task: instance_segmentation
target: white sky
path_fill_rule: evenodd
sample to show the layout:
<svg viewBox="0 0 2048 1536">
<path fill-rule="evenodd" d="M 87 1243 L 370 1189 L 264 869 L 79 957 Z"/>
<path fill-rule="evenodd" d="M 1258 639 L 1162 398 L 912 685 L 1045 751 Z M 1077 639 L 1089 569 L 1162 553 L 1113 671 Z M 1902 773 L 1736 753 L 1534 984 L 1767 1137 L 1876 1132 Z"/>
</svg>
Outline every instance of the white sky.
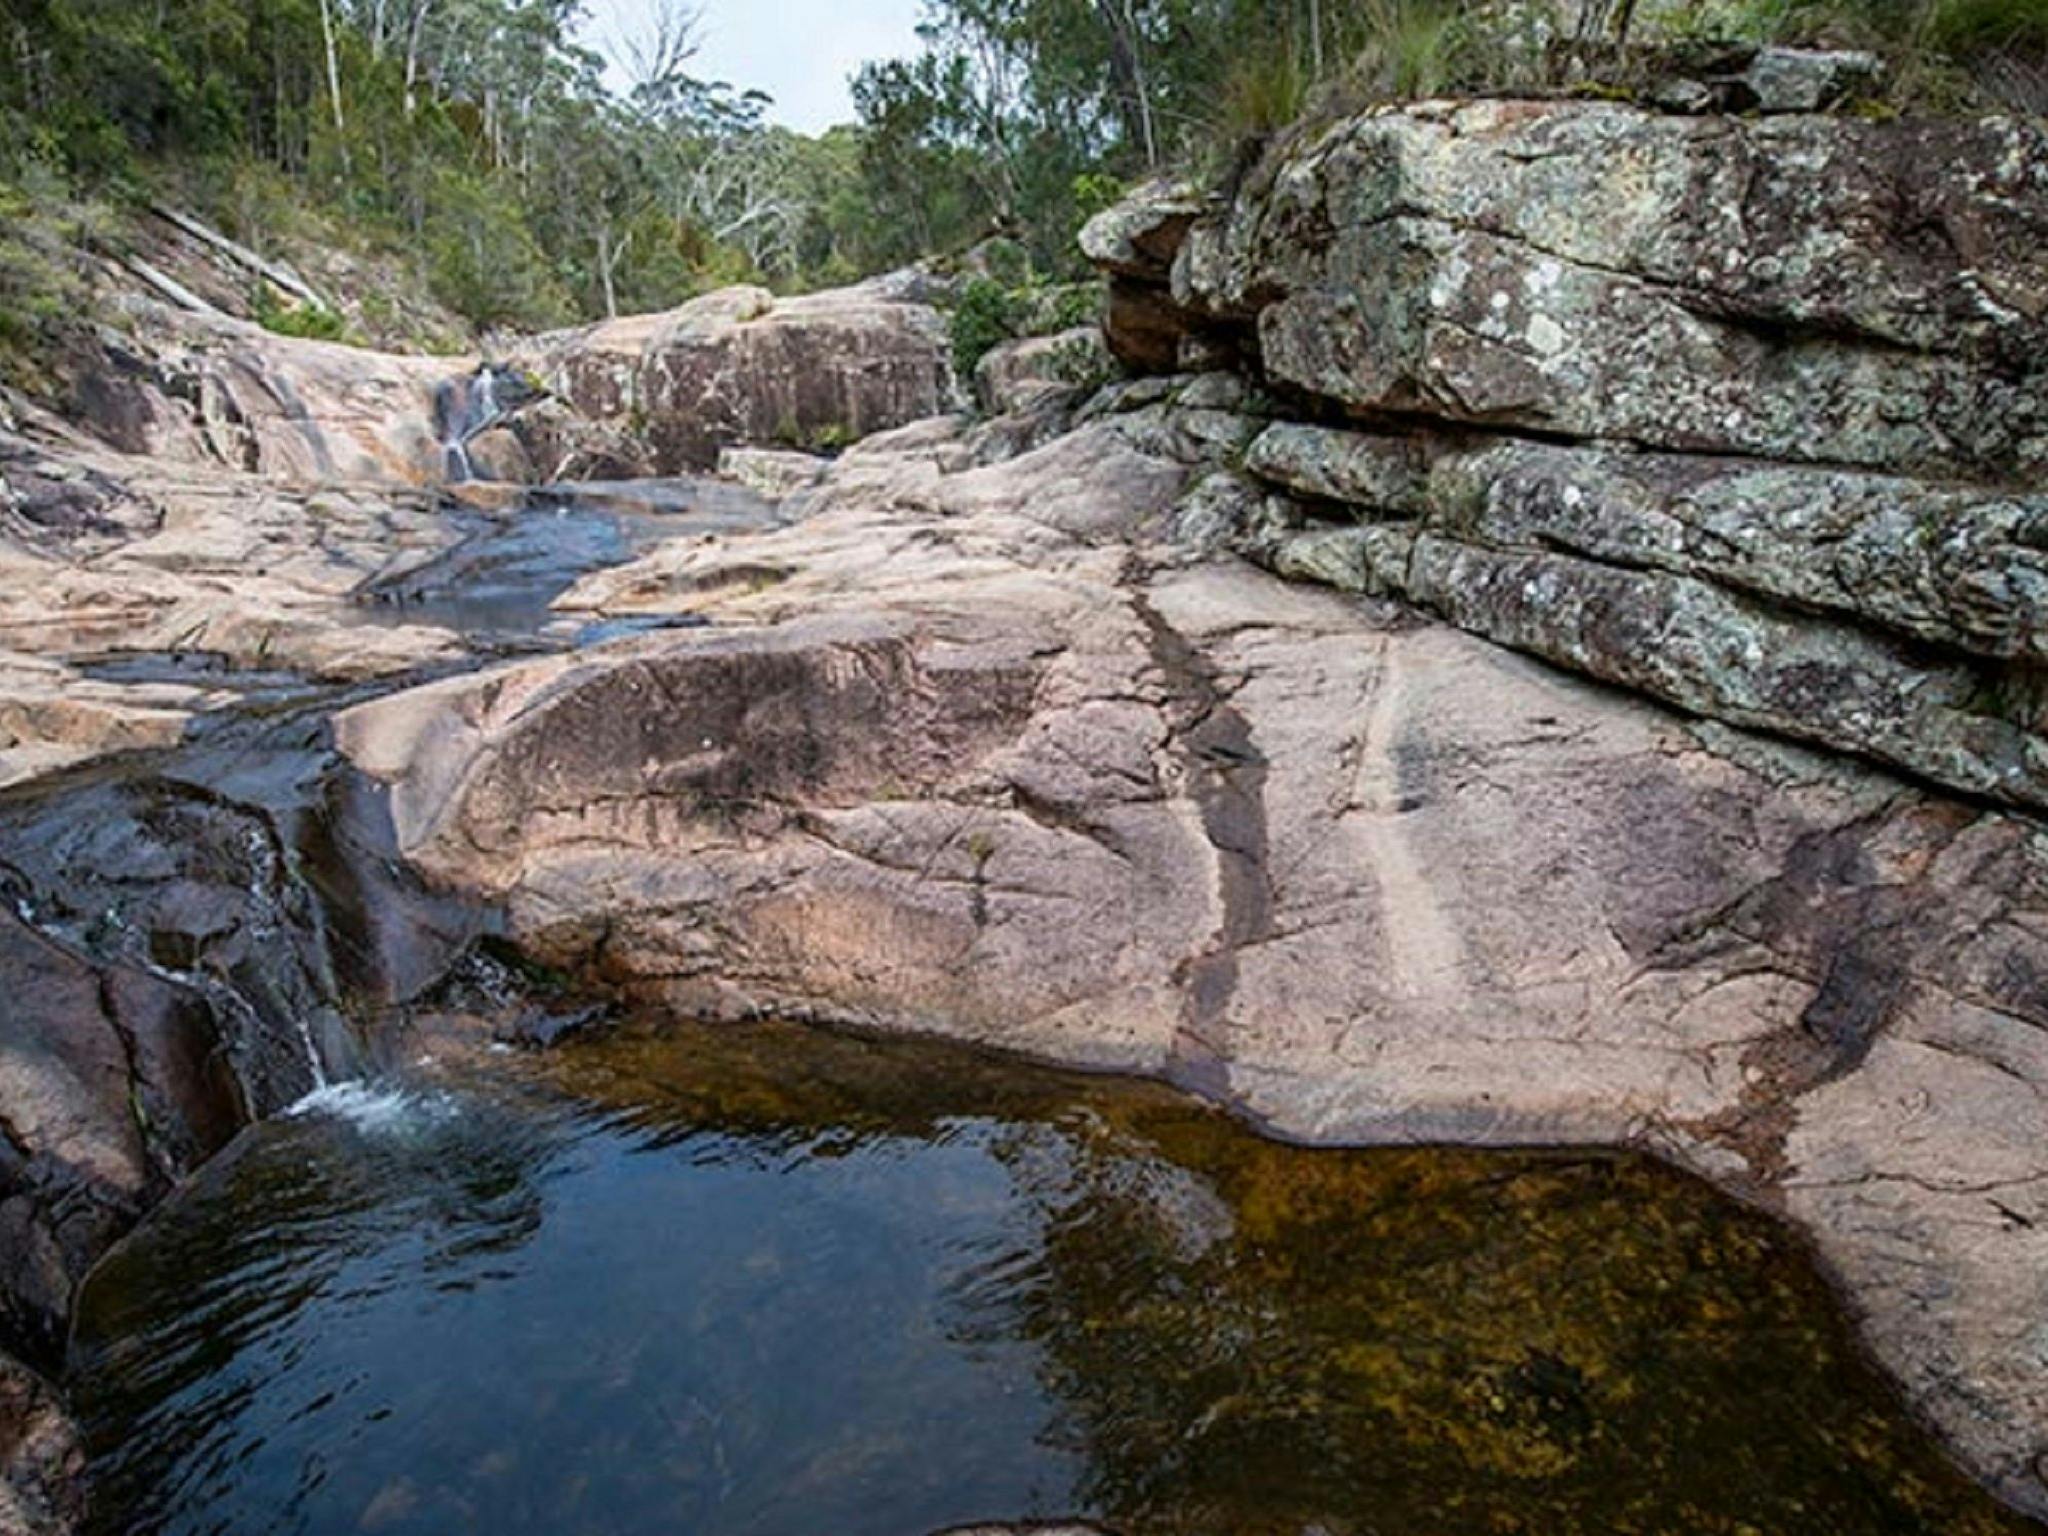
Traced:
<svg viewBox="0 0 2048 1536">
<path fill-rule="evenodd" d="M 759 88 L 775 98 L 771 119 L 809 134 L 855 118 L 847 83 L 861 64 L 872 59 L 907 56 L 919 49 L 913 28 L 920 10 L 919 0 L 698 0 L 702 10 L 701 43 L 689 71 L 700 78 L 727 81 L 740 89 Z M 590 17 L 583 34 L 586 44 L 609 54 L 608 40 L 637 32 L 648 11 L 648 0 L 584 0 Z"/>
</svg>

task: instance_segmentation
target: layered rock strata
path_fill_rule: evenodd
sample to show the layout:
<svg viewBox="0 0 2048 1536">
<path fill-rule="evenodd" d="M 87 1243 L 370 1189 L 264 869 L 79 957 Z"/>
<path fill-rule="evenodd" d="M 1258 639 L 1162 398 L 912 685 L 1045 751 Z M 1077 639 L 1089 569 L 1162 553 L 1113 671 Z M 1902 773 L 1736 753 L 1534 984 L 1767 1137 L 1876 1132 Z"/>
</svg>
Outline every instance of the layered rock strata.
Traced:
<svg viewBox="0 0 2048 1536">
<path fill-rule="evenodd" d="M 1103 221 L 1085 241 L 1117 281 L 1142 270 L 1183 328 L 1176 354 L 1212 332 L 1249 349 L 1283 416 L 1204 497 L 1238 548 L 1281 572 L 1413 601 L 1465 629 L 1697 713 L 1861 754 L 1952 788 L 2037 810 L 2048 801 L 2041 638 L 2048 506 L 2048 144 L 2038 126 L 2012 120 L 1863 122 L 1805 114 L 1746 119 L 1677 117 L 1616 105 L 1486 101 L 1376 112 L 1304 133 L 1269 156 L 1230 203 L 1200 210 L 1153 189 Z"/>
</svg>

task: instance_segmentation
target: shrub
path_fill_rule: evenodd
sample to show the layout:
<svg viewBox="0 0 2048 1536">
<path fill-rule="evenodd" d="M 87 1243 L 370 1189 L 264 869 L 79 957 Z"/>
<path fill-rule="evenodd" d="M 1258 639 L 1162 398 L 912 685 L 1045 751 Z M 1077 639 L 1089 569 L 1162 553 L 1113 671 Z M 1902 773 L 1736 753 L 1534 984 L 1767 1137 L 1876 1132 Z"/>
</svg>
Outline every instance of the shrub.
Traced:
<svg viewBox="0 0 2048 1536">
<path fill-rule="evenodd" d="M 961 378 L 971 378 L 982 358 L 994 347 L 1019 335 L 1025 323 L 1024 307 L 1015 291 L 988 277 L 970 278 L 958 292 L 948 323 L 954 365 Z"/>
<path fill-rule="evenodd" d="M 347 323 L 342 316 L 321 305 L 308 303 L 286 304 L 279 302 L 266 284 L 259 284 L 255 293 L 253 307 L 255 318 L 267 330 L 275 334 L 308 339 L 336 341 L 350 340 Z"/>
</svg>

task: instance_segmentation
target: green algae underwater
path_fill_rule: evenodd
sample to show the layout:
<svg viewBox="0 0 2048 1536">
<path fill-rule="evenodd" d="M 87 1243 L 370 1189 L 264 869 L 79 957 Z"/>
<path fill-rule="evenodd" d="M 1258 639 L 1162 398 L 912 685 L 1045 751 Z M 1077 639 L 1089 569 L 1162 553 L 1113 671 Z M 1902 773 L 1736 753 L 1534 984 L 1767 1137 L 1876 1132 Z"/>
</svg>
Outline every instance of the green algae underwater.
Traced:
<svg viewBox="0 0 2048 1536">
<path fill-rule="evenodd" d="M 101 1267 L 85 1295 L 74 1354 L 80 1405 L 93 1446 L 100 1533 L 427 1532 L 915 1536 L 972 1521 L 1085 1516 L 1127 1536 L 1241 1532 L 1241 1536 L 1834 1536 L 2032 1532 L 1949 1463 L 1858 1349 L 1835 1298 L 1794 1235 L 1700 1182 L 1639 1157 L 1602 1153 L 1303 1149 L 1260 1138 L 1220 1112 L 1153 1085 L 1059 1073 L 934 1043 L 869 1041 L 782 1025 L 644 1027 L 412 1081 L 337 1087 L 245 1138 Z"/>
</svg>

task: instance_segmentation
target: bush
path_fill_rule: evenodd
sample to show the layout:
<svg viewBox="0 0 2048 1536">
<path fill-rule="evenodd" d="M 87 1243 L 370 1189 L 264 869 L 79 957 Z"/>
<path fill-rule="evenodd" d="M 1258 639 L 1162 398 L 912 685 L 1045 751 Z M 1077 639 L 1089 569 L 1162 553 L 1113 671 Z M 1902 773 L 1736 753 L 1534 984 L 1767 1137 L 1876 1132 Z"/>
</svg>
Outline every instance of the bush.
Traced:
<svg viewBox="0 0 2048 1536">
<path fill-rule="evenodd" d="M 452 172 L 439 177 L 433 205 L 425 224 L 431 277 L 437 298 L 480 329 L 504 326 L 538 330 L 566 323 L 574 314 L 566 291 L 521 214 L 517 199 L 466 175 Z"/>
<path fill-rule="evenodd" d="M 971 379 L 981 359 L 994 347 L 1020 334 L 1026 320 L 1025 307 L 1016 292 L 991 278 L 977 277 L 969 279 L 960 290 L 949 318 L 949 332 L 955 369 L 962 379 Z"/>
<path fill-rule="evenodd" d="M 351 340 L 344 317 L 321 305 L 306 303 L 290 305 L 280 303 L 272 294 L 267 285 L 260 285 L 256 291 L 253 307 L 256 319 L 267 330 L 275 334 L 306 339 L 337 341 Z"/>
<path fill-rule="evenodd" d="M 73 201 L 70 184 L 45 162 L 19 164 L 17 179 L 0 180 L 0 374 L 32 393 L 39 390 L 41 372 L 67 332 L 89 318 L 93 295 L 80 245 L 88 241 L 107 242 L 113 221 L 107 210 L 96 203 Z"/>
</svg>

